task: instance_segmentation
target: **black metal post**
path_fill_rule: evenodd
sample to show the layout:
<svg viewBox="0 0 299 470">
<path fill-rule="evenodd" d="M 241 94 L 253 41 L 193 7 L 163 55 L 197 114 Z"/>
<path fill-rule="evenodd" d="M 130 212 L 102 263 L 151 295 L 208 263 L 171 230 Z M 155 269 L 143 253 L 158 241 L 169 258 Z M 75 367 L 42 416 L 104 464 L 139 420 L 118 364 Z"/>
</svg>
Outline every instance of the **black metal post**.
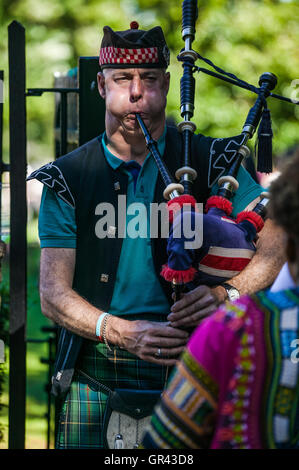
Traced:
<svg viewBox="0 0 299 470">
<path fill-rule="evenodd" d="M 25 96 L 26 84 L 25 55 L 25 28 L 19 23 L 14 21 L 8 26 L 9 50 L 9 83 L 10 127 L 10 162 L 11 176 L 10 180 L 11 194 L 10 214 L 11 212 L 10 227 L 11 240 L 10 247 L 10 363 L 9 388 L 9 449 L 23 449 L 25 445 L 25 418 L 26 396 L 26 339 L 27 287 L 27 252 L 26 237 L 27 215 L 26 190 L 26 100 Z"/>
<path fill-rule="evenodd" d="M 97 84 L 97 74 L 100 70 L 98 57 L 79 57 L 79 114 L 78 118 L 79 140 L 80 147 L 88 141 L 101 134 L 105 129 L 105 102 L 99 95 Z"/>
<path fill-rule="evenodd" d="M 60 147 L 60 152 L 61 156 L 66 154 L 67 152 L 67 93 L 65 92 L 61 92 L 60 117 L 61 138 Z"/>
</svg>

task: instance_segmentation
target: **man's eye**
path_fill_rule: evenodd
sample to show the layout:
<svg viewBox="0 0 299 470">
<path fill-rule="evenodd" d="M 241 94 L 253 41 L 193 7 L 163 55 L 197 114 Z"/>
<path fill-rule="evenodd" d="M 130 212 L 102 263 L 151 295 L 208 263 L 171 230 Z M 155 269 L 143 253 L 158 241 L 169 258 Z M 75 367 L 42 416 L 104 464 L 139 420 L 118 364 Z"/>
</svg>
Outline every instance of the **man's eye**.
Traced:
<svg viewBox="0 0 299 470">
<path fill-rule="evenodd" d="M 144 79 L 150 83 L 152 83 L 156 81 L 156 77 L 154 76 L 148 76 Z"/>
</svg>

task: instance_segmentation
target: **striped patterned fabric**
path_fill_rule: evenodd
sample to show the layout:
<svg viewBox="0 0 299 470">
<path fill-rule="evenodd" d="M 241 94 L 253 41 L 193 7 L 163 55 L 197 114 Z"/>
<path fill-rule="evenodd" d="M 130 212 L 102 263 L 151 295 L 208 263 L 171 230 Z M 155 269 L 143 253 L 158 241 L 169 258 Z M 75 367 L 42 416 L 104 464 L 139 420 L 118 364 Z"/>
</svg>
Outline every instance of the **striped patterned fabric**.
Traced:
<svg viewBox="0 0 299 470">
<path fill-rule="evenodd" d="M 218 246 L 211 246 L 208 252 L 199 263 L 198 268 L 200 272 L 213 276 L 219 277 L 227 280 L 235 276 L 246 267 L 254 255 L 254 251 L 252 249 L 240 248 L 229 248 Z"/>
<path fill-rule="evenodd" d="M 263 291 L 252 297 L 247 296 L 220 308 L 216 313 L 202 323 L 192 336 L 178 366 L 173 372 L 168 388 L 164 391 L 161 402 L 156 406 L 150 425 L 143 438 L 142 448 L 182 449 L 187 448 L 232 448 L 236 449 L 267 448 L 299 448 L 299 288 L 277 292 Z"/>
<path fill-rule="evenodd" d="M 150 432 L 145 435 L 144 445 L 148 448 L 170 448 L 177 449 L 207 447 L 211 439 L 215 422 L 218 388 L 217 384 L 213 380 L 197 363 L 187 351 L 182 356 L 181 360 L 167 390 L 164 392 L 161 404 L 157 409 L 152 419 L 152 427 Z"/>
</svg>

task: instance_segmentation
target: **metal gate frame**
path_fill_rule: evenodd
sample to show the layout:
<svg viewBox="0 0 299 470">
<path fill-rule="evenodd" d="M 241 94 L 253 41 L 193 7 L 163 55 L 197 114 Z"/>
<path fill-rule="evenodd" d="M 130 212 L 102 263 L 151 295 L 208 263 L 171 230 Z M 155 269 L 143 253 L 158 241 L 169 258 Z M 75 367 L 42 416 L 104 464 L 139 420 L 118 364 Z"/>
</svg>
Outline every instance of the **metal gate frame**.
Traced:
<svg viewBox="0 0 299 470">
<path fill-rule="evenodd" d="M 9 449 L 25 449 L 25 417 L 26 395 L 26 330 L 27 308 L 27 238 L 26 234 L 27 222 L 26 179 L 27 162 L 26 145 L 26 100 L 25 93 L 26 85 L 25 62 L 25 30 L 22 25 L 15 21 L 8 26 L 9 64 L 9 100 L 10 116 L 9 120 L 10 136 L 10 255 L 9 263 L 10 267 L 10 318 L 9 333 L 10 355 L 9 388 Z"/>
<path fill-rule="evenodd" d="M 92 57 L 79 57 L 79 88 L 44 88 L 26 89 L 25 27 L 17 21 L 13 21 L 8 27 L 9 79 L 9 146 L 10 166 L 2 163 L 2 142 L 0 142 L 1 150 L 0 159 L 1 169 L 1 176 L 4 171 L 10 171 L 10 253 L 9 260 L 10 282 L 10 305 L 9 346 L 10 350 L 9 373 L 9 449 L 25 449 L 26 395 L 26 343 L 46 341 L 26 338 L 27 302 L 27 210 L 26 187 L 27 158 L 26 147 L 27 142 L 26 119 L 26 97 L 40 96 L 45 92 L 60 93 L 61 98 L 60 117 L 60 155 L 65 154 L 67 149 L 67 99 L 68 93 L 79 93 L 79 122 L 83 122 L 79 128 L 77 145 L 81 145 L 95 136 L 104 130 L 105 105 L 99 98 L 95 98 L 94 92 L 96 83 L 86 79 L 83 72 L 86 62 L 82 59 L 96 59 Z M 90 123 L 83 112 L 88 108 Z M 0 112 L 0 123 L 2 126 L 2 106 Z M 51 367 L 51 357 L 47 363 Z M 48 430 L 48 447 L 49 445 L 49 428 Z M 50 345 L 52 338 L 48 340 Z M 49 398 L 48 403 L 48 414 L 49 410 Z M 95 101 L 94 110 L 92 107 Z"/>
</svg>

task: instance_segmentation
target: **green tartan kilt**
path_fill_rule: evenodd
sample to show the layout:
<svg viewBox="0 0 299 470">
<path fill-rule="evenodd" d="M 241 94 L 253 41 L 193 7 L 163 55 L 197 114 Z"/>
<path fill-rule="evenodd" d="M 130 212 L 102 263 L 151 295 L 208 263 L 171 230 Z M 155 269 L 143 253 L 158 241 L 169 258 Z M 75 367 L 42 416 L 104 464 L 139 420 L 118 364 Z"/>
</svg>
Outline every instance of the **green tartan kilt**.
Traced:
<svg viewBox="0 0 299 470">
<path fill-rule="evenodd" d="M 163 390 L 168 372 L 166 367 L 144 361 L 132 354 L 115 346 L 111 346 L 111 351 L 103 344 L 85 340 L 83 347 L 76 365 L 76 369 L 70 389 L 66 396 L 61 409 L 56 445 L 56 449 L 73 449 L 77 448 L 94 449 L 104 449 L 103 420 L 109 392 L 98 386 L 98 382 L 112 390 L 119 388 L 147 390 Z"/>
</svg>

